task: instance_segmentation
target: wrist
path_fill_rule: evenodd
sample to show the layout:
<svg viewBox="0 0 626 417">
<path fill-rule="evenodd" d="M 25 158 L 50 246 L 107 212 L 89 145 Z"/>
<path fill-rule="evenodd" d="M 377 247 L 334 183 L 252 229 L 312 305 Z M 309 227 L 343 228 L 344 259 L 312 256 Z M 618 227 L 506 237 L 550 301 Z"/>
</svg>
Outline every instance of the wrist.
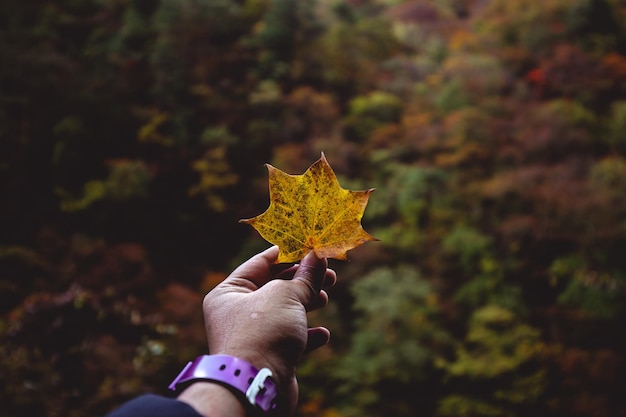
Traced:
<svg viewBox="0 0 626 417">
<path fill-rule="evenodd" d="M 181 398 L 202 398 L 206 393 L 224 392 L 220 390 L 210 389 L 203 384 L 204 389 L 200 391 L 196 388 L 191 389 L 190 384 L 196 385 L 200 382 L 209 382 L 213 385 L 218 385 L 230 391 L 235 398 L 239 400 L 241 405 L 253 414 L 258 415 L 267 415 L 277 409 L 278 399 L 278 390 L 275 382 L 272 378 L 272 371 L 267 368 L 258 369 L 245 360 L 230 355 L 202 355 L 187 364 L 169 386 L 173 391 L 183 392 L 188 386 L 191 391 Z"/>
<path fill-rule="evenodd" d="M 247 410 L 238 398 L 227 388 L 215 383 L 206 381 L 196 381 L 183 390 L 177 399 L 186 403 L 193 407 L 200 415 L 207 417 L 243 417 L 247 415 Z"/>
<path fill-rule="evenodd" d="M 274 355 L 264 355 L 260 352 L 267 352 L 273 350 L 265 347 L 260 347 L 256 350 L 252 351 L 248 349 L 237 349 L 231 348 L 212 351 L 217 355 L 228 355 L 240 358 L 248 362 L 258 369 L 269 368 L 272 372 L 272 380 L 276 385 L 279 399 L 280 399 L 276 415 L 291 415 L 295 410 L 298 399 L 298 390 L 296 376 L 296 367 L 288 364 L 284 358 L 290 356 L 290 353 L 284 353 L 282 357 L 278 357 Z"/>
</svg>

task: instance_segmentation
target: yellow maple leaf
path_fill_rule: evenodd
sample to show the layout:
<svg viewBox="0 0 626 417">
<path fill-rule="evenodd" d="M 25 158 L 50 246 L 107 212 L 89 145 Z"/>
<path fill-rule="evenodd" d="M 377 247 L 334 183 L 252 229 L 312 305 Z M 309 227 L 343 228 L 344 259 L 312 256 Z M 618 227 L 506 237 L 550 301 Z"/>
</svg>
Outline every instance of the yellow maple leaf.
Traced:
<svg viewBox="0 0 626 417">
<path fill-rule="evenodd" d="M 265 212 L 253 218 L 240 220 L 240 222 L 248 224 L 255 228 L 265 240 L 280 247 L 276 263 L 295 262 L 301 259 L 311 250 L 320 258 L 331 258 L 347 260 L 347 251 L 375 238 L 366 232 L 361 225 L 361 219 L 371 193 L 374 189 L 363 191 L 350 191 L 341 187 L 323 152 L 320 159 L 310 166 L 303 175 L 290 175 L 268 164 L 270 204 Z"/>
</svg>

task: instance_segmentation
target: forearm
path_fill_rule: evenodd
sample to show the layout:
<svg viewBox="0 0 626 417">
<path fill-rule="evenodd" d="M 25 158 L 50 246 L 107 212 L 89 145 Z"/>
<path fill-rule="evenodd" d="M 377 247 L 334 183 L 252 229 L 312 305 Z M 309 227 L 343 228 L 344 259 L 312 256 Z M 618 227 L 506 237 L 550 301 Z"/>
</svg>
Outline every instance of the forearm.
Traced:
<svg viewBox="0 0 626 417">
<path fill-rule="evenodd" d="M 226 388 L 218 384 L 210 382 L 199 381 L 194 383 L 187 388 L 178 396 L 178 400 L 185 402 L 193 407 L 197 412 L 206 417 L 246 417 L 246 411 L 240 400 L 230 391 Z"/>
</svg>

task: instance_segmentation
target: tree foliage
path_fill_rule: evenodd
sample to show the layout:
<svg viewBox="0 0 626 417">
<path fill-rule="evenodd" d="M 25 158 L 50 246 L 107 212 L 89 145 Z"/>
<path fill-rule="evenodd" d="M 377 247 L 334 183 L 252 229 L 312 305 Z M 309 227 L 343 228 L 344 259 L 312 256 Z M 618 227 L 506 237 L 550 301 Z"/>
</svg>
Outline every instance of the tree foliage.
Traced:
<svg viewBox="0 0 626 417">
<path fill-rule="evenodd" d="M 324 150 L 343 186 L 350 189 L 376 188 L 363 218 L 364 227 L 381 240 L 351 251 L 352 263 L 332 263 L 340 278 L 327 309 L 310 317 L 333 330 L 332 344 L 307 357 L 299 373 L 301 392 L 300 416 L 625 416 L 623 392 L 626 276 L 626 7 L 619 0 L 358 1 L 222 0 L 10 1 L 0 2 L 0 311 L 0 376 L 3 404 L 0 415 L 100 415 L 146 389 L 161 393 L 188 358 L 205 352 L 200 309 L 201 297 L 247 256 L 264 247 L 262 240 L 236 219 L 250 217 L 267 207 L 266 162 L 288 172 L 303 172 Z"/>
</svg>

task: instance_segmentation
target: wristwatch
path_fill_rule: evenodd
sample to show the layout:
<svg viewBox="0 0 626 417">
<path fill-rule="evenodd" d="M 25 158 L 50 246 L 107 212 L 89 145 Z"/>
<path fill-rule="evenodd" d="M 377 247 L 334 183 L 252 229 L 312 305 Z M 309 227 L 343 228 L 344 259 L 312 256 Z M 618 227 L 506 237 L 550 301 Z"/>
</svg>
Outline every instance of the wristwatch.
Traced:
<svg viewBox="0 0 626 417">
<path fill-rule="evenodd" d="M 244 360 L 228 355 L 202 355 L 187 364 L 169 386 L 171 390 L 179 392 L 194 381 L 210 381 L 215 382 L 229 389 L 249 407 L 267 413 L 276 409 L 278 401 L 278 389 L 272 378 L 272 372 L 267 367 L 259 370 Z"/>
</svg>

